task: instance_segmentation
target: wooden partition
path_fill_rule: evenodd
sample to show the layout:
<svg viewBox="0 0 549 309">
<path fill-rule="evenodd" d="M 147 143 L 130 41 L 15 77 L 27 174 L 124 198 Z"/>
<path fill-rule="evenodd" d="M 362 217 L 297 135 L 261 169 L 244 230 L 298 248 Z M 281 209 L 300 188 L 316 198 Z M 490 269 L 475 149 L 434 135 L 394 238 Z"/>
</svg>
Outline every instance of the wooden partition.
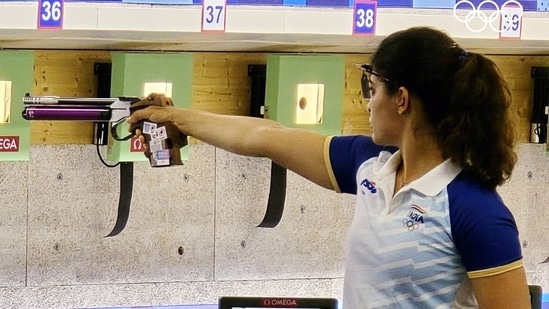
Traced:
<svg viewBox="0 0 549 309">
<path fill-rule="evenodd" d="M 249 114 L 250 82 L 246 68 L 250 64 L 266 64 L 266 53 L 194 53 L 193 108 L 225 114 L 244 115 Z M 36 51 L 33 95 L 81 96 L 95 96 L 97 83 L 93 70 L 95 62 L 110 62 L 110 53 L 106 51 Z M 549 66 L 549 56 L 490 56 L 500 67 L 511 87 L 514 99 L 513 112 L 518 116 L 517 121 L 521 142 L 527 142 L 529 138 L 533 91 L 533 80 L 530 76 L 530 67 L 535 66 Z M 370 133 L 366 105 L 360 94 L 360 72 L 352 64 L 367 61 L 369 55 L 348 54 L 346 58 L 346 76 L 342 114 L 342 134 L 366 134 Z M 33 121 L 31 128 L 31 144 L 88 144 L 92 142 L 92 124 L 80 122 L 61 122 Z"/>
</svg>

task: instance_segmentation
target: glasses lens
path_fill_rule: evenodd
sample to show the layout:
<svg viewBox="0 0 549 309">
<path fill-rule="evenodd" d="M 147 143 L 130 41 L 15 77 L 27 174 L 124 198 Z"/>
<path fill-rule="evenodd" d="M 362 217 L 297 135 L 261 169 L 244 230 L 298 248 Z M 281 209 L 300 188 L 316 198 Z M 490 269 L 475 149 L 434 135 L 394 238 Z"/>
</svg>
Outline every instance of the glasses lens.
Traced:
<svg viewBox="0 0 549 309">
<path fill-rule="evenodd" d="M 361 82 L 362 94 L 363 98 L 368 99 L 372 98 L 371 97 L 371 92 L 369 78 L 365 71 L 362 75 L 361 78 Z"/>
</svg>

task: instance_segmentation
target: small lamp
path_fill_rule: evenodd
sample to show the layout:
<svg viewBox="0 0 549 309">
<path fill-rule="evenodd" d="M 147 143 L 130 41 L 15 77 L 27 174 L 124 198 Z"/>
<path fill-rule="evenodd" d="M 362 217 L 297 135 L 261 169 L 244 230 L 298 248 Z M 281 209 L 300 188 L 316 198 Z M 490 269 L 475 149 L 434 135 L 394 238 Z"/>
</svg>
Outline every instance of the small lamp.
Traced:
<svg viewBox="0 0 549 309">
<path fill-rule="evenodd" d="M 0 124 L 8 123 L 10 122 L 11 104 L 11 81 L 0 81 Z"/>
<path fill-rule="evenodd" d="M 296 111 L 295 109 L 296 119 L 295 123 L 298 125 L 307 124 L 315 125 L 318 124 L 322 124 L 323 111 L 324 107 L 323 105 L 324 97 L 324 84 L 297 84 Z"/>
<path fill-rule="evenodd" d="M 172 86 L 173 84 L 169 82 L 145 82 L 143 86 L 144 90 L 143 92 L 143 96 L 147 96 L 151 93 L 159 93 L 163 94 L 168 97 L 172 97 Z"/>
</svg>

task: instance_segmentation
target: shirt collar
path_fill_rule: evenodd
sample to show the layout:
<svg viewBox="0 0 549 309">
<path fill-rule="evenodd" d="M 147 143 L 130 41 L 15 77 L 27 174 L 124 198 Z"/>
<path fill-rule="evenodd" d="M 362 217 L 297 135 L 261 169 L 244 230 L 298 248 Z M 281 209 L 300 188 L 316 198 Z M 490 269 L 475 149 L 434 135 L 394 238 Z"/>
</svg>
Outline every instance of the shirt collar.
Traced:
<svg viewBox="0 0 549 309">
<path fill-rule="evenodd" d="M 388 176 L 395 173 L 402 159 L 401 156 L 401 152 L 402 151 L 398 150 L 392 154 L 386 151 L 382 151 L 379 155 L 377 160 L 374 164 L 374 173 L 379 177 L 383 177 Z"/>
<path fill-rule="evenodd" d="M 449 159 L 447 159 L 424 175 L 405 186 L 405 190 L 410 189 L 414 189 L 428 196 L 433 196 L 439 193 L 461 172 L 461 168 Z M 393 178 L 402 159 L 400 150 L 398 150 L 389 157 L 388 155 L 380 154 L 378 161 L 374 169 L 377 177 L 383 177 L 392 176 Z"/>
</svg>

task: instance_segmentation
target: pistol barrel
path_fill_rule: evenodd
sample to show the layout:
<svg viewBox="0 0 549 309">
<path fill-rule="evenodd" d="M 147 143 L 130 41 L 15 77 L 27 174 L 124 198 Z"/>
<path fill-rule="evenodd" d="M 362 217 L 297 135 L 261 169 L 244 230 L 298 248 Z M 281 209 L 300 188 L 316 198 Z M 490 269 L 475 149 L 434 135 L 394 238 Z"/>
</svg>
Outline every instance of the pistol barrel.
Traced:
<svg viewBox="0 0 549 309">
<path fill-rule="evenodd" d="M 118 100 L 117 98 L 87 98 L 69 97 L 47 96 L 23 96 L 23 103 L 29 105 L 109 105 Z"/>
<path fill-rule="evenodd" d="M 110 107 L 100 105 L 94 106 L 90 105 L 84 106 L 61 106 L 63 105 L 55 106 L 43 106 L 36 105 L 32 106 L 26 106 L 23 110 L 22 115 L 25 120 L 62 120 L 85 121 L 102 121 L 107 122 L 111 119 Z"/>
</svg>

